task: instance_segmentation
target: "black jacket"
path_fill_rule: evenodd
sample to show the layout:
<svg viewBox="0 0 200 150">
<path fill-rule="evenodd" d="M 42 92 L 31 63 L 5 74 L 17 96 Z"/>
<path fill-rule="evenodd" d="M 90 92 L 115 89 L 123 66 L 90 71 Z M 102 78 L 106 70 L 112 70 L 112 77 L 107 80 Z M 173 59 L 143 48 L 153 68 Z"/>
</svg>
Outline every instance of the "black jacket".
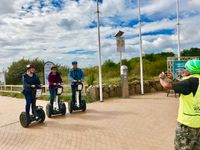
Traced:
<svg viewBox="0 0 200 150">
<path fill-rule="evenodd" d="M 36 85 L 36 87 L 40 87 L 41 82 L 40 81 L 37 75 L 35 74 L 34 73 L 32 77 L 31 77 L 26 73 L 25 74 L 24 73 L 22 78 L 23 88 L 23 94 L 31 94 L 33 91 L 33 87 L 32 89 L 31 85 Z"/>
</svg>

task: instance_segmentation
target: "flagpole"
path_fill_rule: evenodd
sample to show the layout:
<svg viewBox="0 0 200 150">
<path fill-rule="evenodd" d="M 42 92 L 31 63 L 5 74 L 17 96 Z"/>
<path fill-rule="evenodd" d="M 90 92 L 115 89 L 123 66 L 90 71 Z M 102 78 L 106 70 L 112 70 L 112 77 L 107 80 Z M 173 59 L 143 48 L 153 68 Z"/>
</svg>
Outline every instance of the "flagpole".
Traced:
<svg viewBox="0 0 200 150">
<path fill-rule="evenodd" d="M 139 28 L 139 37 L 140 51 L 140 78 L 141 88 L 141 92 L 142 96 L 144 93 L 144 89 L 143 76 L 143 68 L 142 53 L 143 49 L 142 45 L 142 41 L 141 28 L 141 19 L 140 4 L 140 0 L 138 0 L 138 14 Z"/>
<path fill-rule="evenodd" d="M 103 98 L 102 85 L 102 75 L 101 60 L 101 45 L 100 34 L 100 30 L 99 17 L 100 19 L 99 15 L 100 11 L 99 10 L 99 4 L 98 0 L 96 0 L 97 2 L 97 22 L 98 36 L 98 56 L 99 70 L 99 86 L 100 98 L 100 102 L 103 102 Z"/>
<path fill-rule="evenodd" d="M 179 3 L 180 5 L 179 0 L 176 0 L 176 4 L 177 16 L 177 41 L 178 55 L 178 59 L 179 61 L 181 56 L 180 43 L 180 27 L 179 14 Z"/>
</svg>

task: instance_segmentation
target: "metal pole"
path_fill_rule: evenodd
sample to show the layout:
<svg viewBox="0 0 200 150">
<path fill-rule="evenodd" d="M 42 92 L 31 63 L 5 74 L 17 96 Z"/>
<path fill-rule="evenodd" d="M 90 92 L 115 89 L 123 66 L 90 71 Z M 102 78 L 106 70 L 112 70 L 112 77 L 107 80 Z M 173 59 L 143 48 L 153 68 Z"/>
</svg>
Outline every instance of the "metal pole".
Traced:
<svg viewBox="0 0 200 150">
<path fill-rule="evenodd" d="M 6 71 L 2 72 L 4 73 L 4 85 L 6 85 Z"/>
<path fill-rule="evenodd" d="M 181 56 L 180 43 L 180 28 L 179 15 L 179 0 L 176 0 L 176 4 L 177 16 L 177 40 L 178 54 L 178 59 L 179 61 Z"/>
<path fill-rule="evenodd" d="M 144 90 L 143 77 L 143 69 L 142 54 L 143 49 L 142 51 L 143 48 L 142 47 L 142 42 L 141 27 L 141 21 L 140 6 L 140 0 L 138 0 L 138 14 L 139 28 L 139 34 L 140 48 L 140 78 L 141 82 L 140 80 L 141 84 L 141 94 L 143 95 L 144 94 Z"/>
<path fill-rule="evenodd" d="M 99 86 L 100 98 L 100 102 L 103 102 L 103 98 L 102 85 L 102 76 L 101 61 L 101 44 L 100 35 L 100 31 L 99 16 L 99 12 L 100 14 L 99 8 L 99 4 L 98 0 L 96 0 L 97 2 L 97 22 L 98 36 L 98 49 L 99 47 L 98 54 L 99 68 Z"/>
<path fill-rule="evenodd" d="M 121 70 L 122 62 L 122 52 L 120 50 L 120 68 Z"/>
</svg>

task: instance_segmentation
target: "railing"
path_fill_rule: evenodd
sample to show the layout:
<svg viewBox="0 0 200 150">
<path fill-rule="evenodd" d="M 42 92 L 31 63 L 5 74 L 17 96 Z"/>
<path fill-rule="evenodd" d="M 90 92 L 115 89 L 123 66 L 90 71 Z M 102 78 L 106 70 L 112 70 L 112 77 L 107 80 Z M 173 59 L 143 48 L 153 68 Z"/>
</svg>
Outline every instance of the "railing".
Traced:
<svg viewBox="0 0 200 150">
<path fill-rule="evenodd" d="M 23 88 L 23 85 L 0 85 L 0 92 L 6 92 L 17 93 L 21 93 Z M 63 93 L 65 95 L 70 95 L 71 93 L 71 89 L 70 85 L 62 85 L 64 90 Z M 48 86 L 49 85 L 44 85 L 41 87 L 45 90 L 43 90 L 43 95 L 49 95 Z M 83 93 L 85 94 L 85 88 L 86 90 L 85 86 L 83 89 Z"/>
<path fill-rule="evenodd" d="M 20 93 L 22 90 L 22 85 L 0 85 L 0 92 L 7 92 Z"/>
</svg>

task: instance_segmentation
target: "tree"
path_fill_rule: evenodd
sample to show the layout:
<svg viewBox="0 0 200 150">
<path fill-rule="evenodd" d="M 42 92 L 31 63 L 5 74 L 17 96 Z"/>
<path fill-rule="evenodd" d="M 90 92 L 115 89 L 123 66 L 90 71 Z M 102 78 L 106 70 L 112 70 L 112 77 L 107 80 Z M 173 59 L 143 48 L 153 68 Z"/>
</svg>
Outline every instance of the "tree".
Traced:
<svg viewBox="0 0 200 150">
<path fill-rule="evenodd" d="M 200 48 L 192 48 L 189 50 L 184 50 L 182 53 L 181 51 L 181 56 L 200 56 Z"/>
<path fill-rule="evenodd" d="M 7 84 L 22 84 L 22 76 L 26 71 L 26 65 L 29 64 L 35 64 L 36 66 L 36 72 L 38 75 L 41 81 L 43 81 L 43 63 L 44 65 L 43 61 L 37 59 L 31 60 L 22 59 L 16 62 L 13 62 L 9 68 L 8 69 L 8 73 L 7 71 L 6 78 Z"/>
<path fill-rule="evenodd" d="M 105 62 L 102 66 L 102 71 L 104 78 L 108 78 L 117 77 L 119 76 L 120 68 L 119 70 L 119 65 L 114 62 L 113 61 L 109 59 L 110 60 L 105 61 Z"/>
</svg>

